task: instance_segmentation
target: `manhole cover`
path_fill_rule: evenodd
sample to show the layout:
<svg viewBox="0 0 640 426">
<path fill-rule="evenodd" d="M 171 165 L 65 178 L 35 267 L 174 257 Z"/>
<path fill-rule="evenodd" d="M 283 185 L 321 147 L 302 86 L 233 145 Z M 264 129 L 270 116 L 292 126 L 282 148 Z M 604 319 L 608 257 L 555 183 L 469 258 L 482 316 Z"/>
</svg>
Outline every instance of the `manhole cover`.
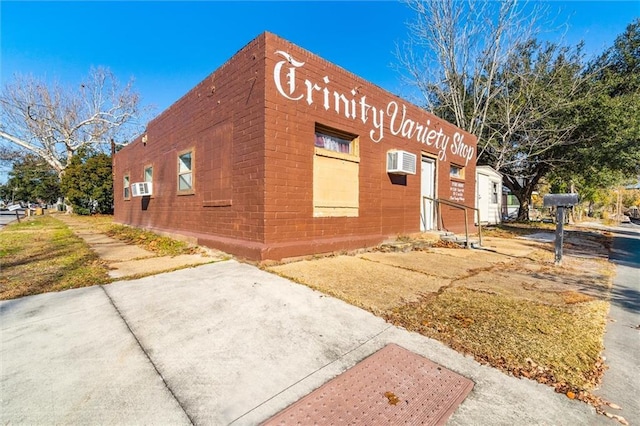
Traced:
<svg viewBox="0 0 640 426">
<path fill-rule="evenodd" d="M 444 424 L 456 408 L 466 397 L 473 387 L 472 381 L 432 362 L 395 344 L 390 344 L 293 404 L 265 422 L 265 426 L 279 425 L 336 424 L 417 424 L 435 425 Z"/>
</svg>

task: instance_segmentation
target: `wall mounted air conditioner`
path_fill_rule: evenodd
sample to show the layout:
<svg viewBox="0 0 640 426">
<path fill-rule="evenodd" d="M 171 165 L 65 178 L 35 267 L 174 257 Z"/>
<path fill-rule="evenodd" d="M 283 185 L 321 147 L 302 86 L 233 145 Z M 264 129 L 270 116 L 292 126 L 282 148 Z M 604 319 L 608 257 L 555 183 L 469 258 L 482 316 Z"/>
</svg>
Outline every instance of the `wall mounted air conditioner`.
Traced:
<svg viewBox="0 0 640 426">
<path fill-rule="evenodd" d="M 387 173 L 404 175 L 411 174 L 416 174 L 416 169 L 417 155 L 401 150 L 392 150 L 387 152 Z"/>
<path fill-rule="evenodd" d="M 136 182 L 138 183 L 133 183 L 131 186 L 131 190 L 132 196 L 136 197 L 139 196 L 151 196 L 152 194 L 152 190 L 153 190 L 151 182 Z"/>
</svg>

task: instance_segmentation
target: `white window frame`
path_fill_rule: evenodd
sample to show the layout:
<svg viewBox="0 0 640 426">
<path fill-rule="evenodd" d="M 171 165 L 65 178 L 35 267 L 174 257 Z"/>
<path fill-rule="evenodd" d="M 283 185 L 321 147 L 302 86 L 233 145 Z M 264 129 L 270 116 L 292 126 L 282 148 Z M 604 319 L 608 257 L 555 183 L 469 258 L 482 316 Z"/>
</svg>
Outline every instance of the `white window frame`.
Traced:
<svg viewBox="0 0 640 426">
<path fill-rule="evenodd" d="M 192 147 L 191 149 L 185 150 L 178 153 L 177 160 L 177 191 L 179 195 L 183 195 L 192 194 L 195 192 L 195 166 L 194 168 L 195 160 L 195 151 Z M 189 155 L 190 159 L 190 163 L 188 168 L 184 167 L 186 165 L 182 159 L 185 155 Z M 181 188 L 181 180 L 190 186 L 187 188 Z M 190 182 L 187 182 L 187 179 L 182 178 L 188 175 Z"/>
<path fill-rule="evenodd" d="M 143 178 L 145 182 L 148 182 L 153 183 L 153 165 L 148 165 L 144 167 L 143 174 Z M 150 169 L 150 176 L 148 176 L 147 171 L 149 171 Z"/>
<path fill-rule="evenodd" d="M 125 174 L 123 177 L 123 197 L 126 201 L 131 199 L 131 188 L 130 190 L 131 184 L 130 174 Z"/>
</svg>

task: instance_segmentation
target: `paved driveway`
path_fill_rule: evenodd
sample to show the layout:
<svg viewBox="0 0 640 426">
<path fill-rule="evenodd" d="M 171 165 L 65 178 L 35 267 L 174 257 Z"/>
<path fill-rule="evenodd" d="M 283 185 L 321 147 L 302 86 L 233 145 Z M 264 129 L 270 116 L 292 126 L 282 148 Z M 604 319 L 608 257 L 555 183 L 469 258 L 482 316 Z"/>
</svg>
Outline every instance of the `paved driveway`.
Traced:
<svg viewBox="0 0 640 426">
<path fill-rule="evenodd" d="M 455 352 L 440 343 L 390 325 L 367 312 L 254 267 L 233 261 L 227 261 L 136 280 L 0 302 L 0 422 L 18 424 L 152 424 L 251 425 L 260 423 L 392 341 L 474 381 L 475 388 L 450 419 L 449 425 L 485 424 L 610 424 L 607 418 L 594 414 L 593 408 L 555 393 L 552 389 L 532 381 L 513 378 Z"/>
</svg>

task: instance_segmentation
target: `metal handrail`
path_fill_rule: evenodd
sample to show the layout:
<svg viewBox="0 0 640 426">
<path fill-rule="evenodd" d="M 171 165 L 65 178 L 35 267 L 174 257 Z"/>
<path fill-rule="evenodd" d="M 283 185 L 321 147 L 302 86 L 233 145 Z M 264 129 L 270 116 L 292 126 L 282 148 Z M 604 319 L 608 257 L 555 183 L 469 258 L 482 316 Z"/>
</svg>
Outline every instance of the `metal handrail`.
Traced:
<svg viewBox="0 0 640 426">
<path fill-rule="evenodd" d="M 449 200 L 437 198 L 427 197 L 429 196 L 423 196 L 423 211 L 427 212 L 426 211 L 426 205 L 425 203 L 426 199 L 432 200 L 436 203 L 437 209 L 437 217 L 438 229 L 441 231 L 444 226 L 442 220 L 441 207 L 441 203 L 455 208 L 462 209 L 464 212 L 465 233 L 466 243 L 466 247 L 470 249 L 468 225 L 467 210 L 474 210 L 477 214 L 478 233 L 479 239 L 479 245 L 482 246 L 482 235 L 480 217 L 480 212 L 478 208 L 468 206 Z"/>
</svg>

